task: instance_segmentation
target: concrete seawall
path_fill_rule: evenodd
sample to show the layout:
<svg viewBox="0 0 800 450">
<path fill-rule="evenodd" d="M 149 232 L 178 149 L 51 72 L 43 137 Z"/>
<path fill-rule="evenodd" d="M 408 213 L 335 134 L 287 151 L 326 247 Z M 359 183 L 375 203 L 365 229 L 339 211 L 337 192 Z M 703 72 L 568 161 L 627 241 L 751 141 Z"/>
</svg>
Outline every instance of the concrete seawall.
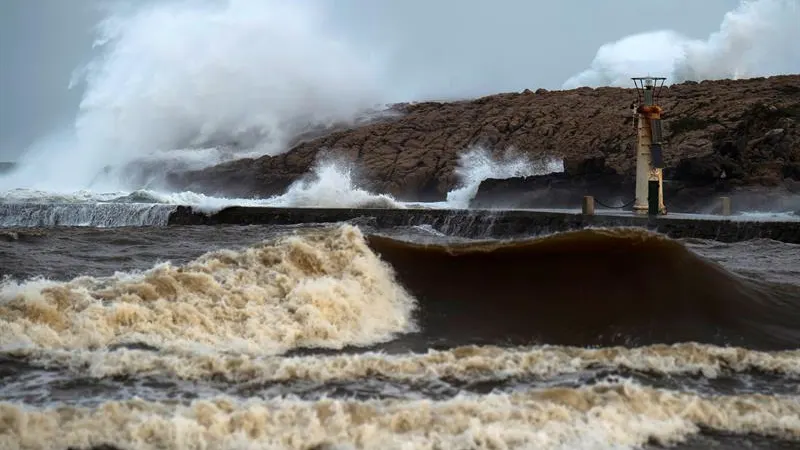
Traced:
<svg viewBox="0 0 800 450">
<path fill-rule="evenodd" d="M 711 239 L 723 242 L 733 242 L 758 238 L 765 238 L 790 243 L 800 243 L 800 218 L 779 220 L 772 218 L 765 220 L 740 216 L 731 217 L 679 214 L 651 218 L 634 216 L 629 213 L 605 213 L 601 211 L 591 217 L 576 211 L 540 210 L 458 210 L 432 209 L 366 209 L 308 208 L 230 207 L 209 215 L 194 211 L 190 207 L 180 206 L 171 214 L 168 221 L 168 225 L 286 225 L 306 223 L 332 223 L 360 219 L 377 228 L 426 225 L 449 234 L 467 237 L 493 237 L 498 238 L 564 231 L 592 226 L 601 227 L 614 227 L 625 226 L 644 227 L 677 238 Z"/>
</svg>

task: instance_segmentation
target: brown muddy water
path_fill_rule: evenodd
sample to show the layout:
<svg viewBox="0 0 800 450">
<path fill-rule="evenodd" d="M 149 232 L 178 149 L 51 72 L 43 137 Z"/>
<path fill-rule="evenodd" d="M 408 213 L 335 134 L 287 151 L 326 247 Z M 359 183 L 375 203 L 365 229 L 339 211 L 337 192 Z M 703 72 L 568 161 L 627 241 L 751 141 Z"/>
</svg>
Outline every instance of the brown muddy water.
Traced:
<svg viewBox="0 0 800 450">
<path fill-rule="evenodd" d="M 0 231 L 0 449 L 87 449 L 282 448 L 447 449 L 800 448 L 800 246 L 764 240 L 727 244 L 712 241 L 674 240 L 638 229 L 599 229 L 507 240 L 474 240 L 452 237 L 422 226 L 378 231 L 366 225 L 340 224 L 326 226 L 240 227 L 25 228 Z"/>
</svg>

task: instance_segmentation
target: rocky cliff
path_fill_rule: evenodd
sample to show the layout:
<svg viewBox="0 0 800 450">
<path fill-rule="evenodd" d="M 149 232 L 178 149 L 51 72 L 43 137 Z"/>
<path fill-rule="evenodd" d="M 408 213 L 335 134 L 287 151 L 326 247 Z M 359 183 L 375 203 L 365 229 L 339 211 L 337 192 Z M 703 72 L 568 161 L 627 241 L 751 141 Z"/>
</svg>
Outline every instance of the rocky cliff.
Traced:
<svg viewBox="0 0 800 450">
<path fill-rule="evenodd" d="M 282 155 L 235 161 L 200 171 L 171 174 L 169 179 L 173 187 L 215 194 L 267 196 L 283 192 L 291 182 L 308 173 L 320 156 L 335 157 L 355 162 L 362 187 L 409 200 L 441 200 L 458 182 L 454 172 L 460 152 L 477 145 L 499 154 L 511 148 L 534 157 L 544 155 L 564 158 L 568 175 L 578 172 L 613 175 L 623 184 L 632 177 L 635 163 L 633 149 L 635 140 L 631 106 L 636 97 L 635 90 L 616 88 L 582 88 L 564 91 L 528 91 L 494 95 L 473 100 L 444 103 L 434 102 L 395 105 L 398 116 L 354 128 L 342 130 L 299 143 Z M 800 178 L 800 74 L 757 79 L 690 82 L 663 88 L 659 104 L 664 108 L 665 178 L 695 185 L 714 184 L 723 179 L 726 186 L 782 186 Z"/>
</svg>

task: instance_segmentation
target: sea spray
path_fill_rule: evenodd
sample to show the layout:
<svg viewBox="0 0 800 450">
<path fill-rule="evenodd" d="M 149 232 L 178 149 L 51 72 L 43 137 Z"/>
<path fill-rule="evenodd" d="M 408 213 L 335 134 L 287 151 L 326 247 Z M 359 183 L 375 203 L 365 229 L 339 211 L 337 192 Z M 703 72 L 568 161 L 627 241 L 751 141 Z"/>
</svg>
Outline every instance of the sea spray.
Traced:
<svg viewBox="0 0 800 450">
<path fill-rule="evenodd" d="M 311 171 L 291 184 L 285 193 L 267 198 L 235 198 L 217 197 L 189 191 L 171 193 L 150 189 L 98 192 L 79 190 L 70 193 L 18 188 L 0 193 L 0 203 L 9 215 L 1 222 L 0 226 L 70 225 L 115 226 L 140 225 L 165 225 L 170 208 L 154 208 L 158 205 L 179 205 L 190 206 L 196 211 L 210 215 L 230 206 L 263 207 L 361 208 L 393 208 L 426 207 L 450 209 L 468 208 L 482 181 L 489 178 L 502 178 L 537 175 L 563 171 L 563 160 L 549 157 L 533 157 L 519 152 L 507 151 L 494 154 L 484 147 L 471 147 L 460 154 L 455 172 L 458 182 L 457 187 L 447 193 L 446 202 L 403 202 L 390 195 L 371 192 L 360 185 L 358 173 L 362 169 L 355 163 L 333 158 L 321 159 L 312 167 Z M 141 210 L 157 210 L 164 213 L 156 219 L 141 219 Z M 112 217 L 102 212 L 113 210 L 119 213 Z M 13 211 L 25 211 L 25 216 L 17 217 Z M 91 212 L 95 208 L 102 210 L 94 217 Z"/>
<path fill-rule="evenodd" d="M 691 39 L 670 30 L 661 30 L 628 36 L 600 47 L 589 68 L 567 80 L 562 87 L 568 89 L 583 86 L 597 87 L 606 85 L 632 87 L 631 77 L 651 75 L 668 77 L 668 84 L 691 80 L 734 79 L 800 72 L 800 4 L 795 0 L 743 0 L 736 9 L 725 14 L 718 30 L 705 40 Z"/>
<path fill-rule="evenodd" d="M 35 204 L 27 203 L 10 203 L 0 202 L 0 228 L 72 226 L 97 227 L 148 226 L 164 226 L 168 224 L 169 216 L 177 207 L 170 205 L 143 203 L 98 203 L 94 204 L 80 203 Z"/>
<path fill-rule="evenodd" d="M 499 152 L 495 154 L 483 147 L 471 147 L 459 154 L 458 165 L 454 171 L 459 185 L 448 193 L 446 202 L 402 202 L 387 194 L 376 194 L 359 187 L 355 174 L 356 164 L 333 159 L 320 160 L 312 169 L 311 173 L 292 184 L 285 194 L 268 199 L 265 203 L 271 206 L 292 207 L 373 207 L 404 208 L 410 206 L 424 206 L 459 209 L 469 207 L 469 202 L 474 196 L 481 182 L 488 178 L 506 178 L 518 176 L 528 176 L 563 171 L 563 163 L 560 159 L 547 157 L 536 158 L 522 153 L 511 151 Z"/>
<path fill-rule="evenodd" d="M 285 207 L 317 207 L 340 208 L 404 208 L 405 205 L 386 194 L 378 194 L 372 193 L 358 186 L 355 174 L 356 166 L 343 160 L 327 159 L 318 162 L 312 169 L 311 173 L 294 182 L 284 194 L 270 198 L 266 201 L 270 206 Z"/>
<path fill-rule="evenodd" d="M 563 161 L 557 158 L 547 157 L 535 157 L 511 150 L 494 154 L 484 147 L 471 147 L 459 154 L 458 164 L 454 172 L 458 180 L 458 187 L 448 192 L 446 202 L 402 202 L 387 194 L 376 194 L 359 187 L 356 178 L 354 164 L 333 159 L 320 160 L 313 168 L 310 174 L 292 184 L 285 194 L 268 199 L 265 203 L 271 206 L 292 207 L 359 207 L 402 208 L 413 206 L 460 209 L 469 207 L 469 201 L 474 197 L 481 182 L 489 178 L 504 178 L 537 175 L 563 171 Z"/>
<path fill-rule="evenodd" d="M 49 189 L 88 187 L 109 168 L 120 167 L 139 158 L 173 149 L 227 145 L 260 154 L 275 154 L 286 150 L 286 140 L 308 128 L 353 120 L 359 113 L 383 102 L 377 71 L 371 61 L 356 54 L 345 41 L 325 27 L 322 19 L 312 5 L 268 0 L 234 0 L 223 2 L 146 2 L 125 13 L 113 12 L 97 28 L 96 58 L 76 78 L 86 86 L 73 129 L 63 137 L 33 150 L 23 158 L 20 172 L 30 171 L 15 178 L 18 187 L 29 187 L 46 179 Z M 212 164 L 219 154 L 210 154 Z"/>
<path fill-rule="evenodd" d="M 270 1 L 239 0 L 227 2 L 162 2 L 139 5 L 129 12 L 112 14 L 98 28 L 97 57 L 76 78 L 87 88 L 73 127 L 65 132 L 44 138 L 23 157 L 17 170 L 0 177 L 0 191 L 28 187 L 59 194 L 84 190 L 121 196 L 144 189 L 173 204 L 197 197 L 201 209 L 211 211 L 234 204 L 251 205 L 269 204 L 261 199 L 219 199 L 192 193 L 168 193 L 157 183 L 167 172 L 198 169 L 226 161 L 287 150 L 286 141 L 302 130 L 356 120 L 362 112 L 384 102 L 387 92 L 379 66 L 324 26 L 325 19 L 312 6 Z M 798 72 L 800 5 L 790 0 L 760 0 L 746 2 L 723 18 L 719 31 L 704 40 L 690 40 L 668 30 L 636 35 L 603 46 L 589 69 L 566 82 L 564 87 L 608 85 L 630 86 L 630 76 L 656 72 L 670 77 L 668 82 Z M 463 208 L 476 191 L 481 176 L 460 164 L 461 183 L 444 202 L 432 206 Z M 303 200 L 298 205 L 360 205 L 363 196 L 351 201 L 314 201 L 313 181 L 296 184 L 292 197 L 273 197 L 272 203 L 288 206 L 293 198 Z M 532 173 L 525 170 L 504 169 L 485 176 L 501 178 Z M 387 196 L 368 205 L 398 206 Z M 326 174 L 348 177 L 338 168 Z"/>
<path fill-rule="evenodd" d="M 467 208 L 470 202 L 475 196 L 482 181 L 492 178 L 503 179 L 546 174 L 563 171 L 563 161 L 557 158 L 542 156 L 536 157 L 523 153 L 510 150 L 500 153 L 494 154 L 484 147 L 473 147 L 459 155 L 458 164 L 454 172 L 460 181 L 458 187 L 447 194 L 447 206 L 454 208 Z"/>
</svg>

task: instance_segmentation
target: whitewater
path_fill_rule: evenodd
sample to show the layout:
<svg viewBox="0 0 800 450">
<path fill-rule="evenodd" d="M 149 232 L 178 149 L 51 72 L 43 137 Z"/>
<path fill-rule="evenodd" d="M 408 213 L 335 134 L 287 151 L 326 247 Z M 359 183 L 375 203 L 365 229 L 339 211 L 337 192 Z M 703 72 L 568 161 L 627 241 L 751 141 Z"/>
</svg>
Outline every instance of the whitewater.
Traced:
<svg viewBox="0 0 800 450">
<path fill-rule="evenodd" d="M 152 2 L 113 12 L 98 26 L 94 59 L 75 73 L 73 86 L 84 94 L 71 128 L 42 137 L 0 181 L 0 449 L 20 450 L 291 449 L 479 449 L 694 450 L 700 448 L 797 449 L 800 435 L 800 245 L 765 239 L 732 243 L 699 239 L 676 239 L 642 228 L 590 228 L 551 234 L 542 230 L 489 239 L 456 235 L 457 226 L 377 226 L 366 217 L 347 222 L 282 226 L 162 226 L 180 204 L 211 213 L 227 206 L 414 208 L 467 209 L 482 180 L 562 172 L 563 160 L 528 156 L 523 149 L 463 148 L 453 169 L 457 184 L 441 202 L 410 202 L 363 188 L 359 166 L 323 158 L 282 193 L 268 198 L 225 198 L 165 188 L 166 174 L 288 151 L 296 137 L 387 119 L 386 104 L 395 101 L 380 59 L 347 41 L 311 3 L 232 0 L 219 2 Z M 720 30 L 705 40 L 685 40 L 667 32 L 635 36 L 604 45 L 588 69 L 564 84 L 603 85 L 620 83 L 649 60 L 641 40 L 664 44 L 658 62 L 671 81 L 764 75 L 797 70 L 796 48 L 776 36 L 797 37 L 797 2 L 759 0 L 743 3 L 722 19 Z"/>
<path fill-rule="evenodd" d="M 726 244 L 710 241 L 674 241 L 644 230 L 589 230 L 492 243 L 463 240 L 455 246 L 448 236 L 422 229 L 375 230 L 343 224 L 318 227 L 141 227 L 126 229 L 39 228 L 0 235 L 0 264 L 7 269 L 0 287 L 0 448 L 16 449 L 295 448 L 438 448 L 653 449 L 671 446 L 687 449 L 723 444 L 727 448 L 785 448 L 800 439 L 797 328 L 785 329 L 789 342 L 776 343 L 772 337 L 798 317 L 800 273 L 795 263 L 800 246 L 764 241 Z M 586 278 L 609 264 L 585 243 L 599 243 L 627 254 L 640 271 L 672 275 L 639 287 L 661 293 L 632 308 L 618 295 L 629 282 L 627 275 L 609 278 L 594 290 L 590 302 L 625 311 L 625 318 L 613 321 L 582 306 L 587 300 L 557 281 L 565 264 Z M 689 328 L 681 315 L 713 309 L 717 299 L 707 292 L 718 291 L 738 319 L 733 322 L 723 309 Z M 463 280 L 455 298 L 437 287 L 452 279 Z M 472 268 L 439 260 L 460 255 L 474 261 Z M 508 270 L 519 256 L 530 262 L 519 270 Z M 721 345 L 725 339 L 744 339 L 741 346 Z M 555 288 L 561 302 L 541 297 Z M 674 298 L 674 290 L 696 293 L 687 298 Z M 491 274 L 492 266 L 506 274 L 503 280 Z M 585 333 L 599 326 L 614 333 Z M 427 234 L 427 245 L 417 244 L 419 234 Z M 425 273 L 433 273 L 438 281 L 430 285 Z M 523 316 L 531 326 L 516 327 Z M 576 339 L 586 339 L 582 345 L 566 345 Z M 647 261 L 637 254 L 655 254 Z"/>
</svg>

